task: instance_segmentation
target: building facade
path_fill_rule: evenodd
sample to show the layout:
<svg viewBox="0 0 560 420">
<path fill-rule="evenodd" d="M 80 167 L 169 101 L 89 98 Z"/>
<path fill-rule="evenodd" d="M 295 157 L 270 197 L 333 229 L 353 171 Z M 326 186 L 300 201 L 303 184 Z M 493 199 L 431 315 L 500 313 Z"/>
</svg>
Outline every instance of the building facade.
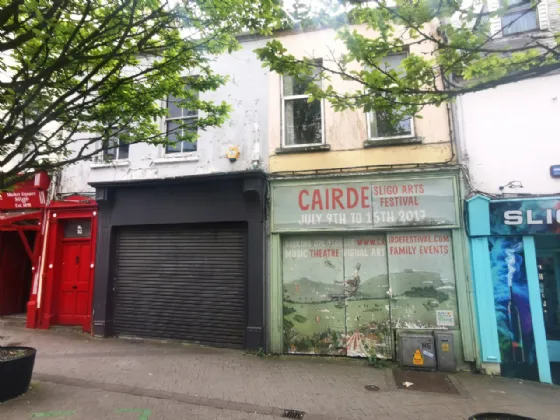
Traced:
<svg viewBox="0 0 560 420">
<path fill-rule="evenodd" d="M 454 107 L 459 158 L 467 174 L 466 199 L 467 223 L 471 253 L 471 262 L 480 352 L 481 367 L 488 373 L 560 384 L 560 247 L 559 236 L 560 182 L 555 169 L 559 162 L 556 120 L 559 111 L 560 75 L 552 74 L 460 97 Z M 545 37 L 559 29 L 558 3 L 541 1 L 536 11 L 526 14 L 499 37 L 498 43 L 526 42 L 528 37 L 535 34 Z M 520 14 L 521 10 L 501 19 L 502 25 Z"/>
<path fill-rule="evenodd" d="M 255 58 L 253 50 L 263 45 L 264 40 L 247 40 L 240 51 L 218 57 L 213 63 L 214 72 L 232 75 L 228 84 L 214 92 L 201 94 L 201 100 L 226 101 L 234 106 L 231 117 L 223 127 L 201 131 L 197 143 L 183 142 L 165 147 L 145 144 L 119 145 L 105 152 L 98 161 L 80 163 L 65 170 L 62 183 L 66 192 L 88 189 L 93 193 L 99 206 L 95 282 L 93 294 L 92 333 L 97 336 L 130 336 L 185 340 L 218 346 L 256 349 L 265 347 L 265 278 L 266 246 L 265 233 L 268 153 L 267 134 L 268 117 L 266 113 L 268 75 Z M 198 118 L 193 113 L 180 111 L 161 121 L 162 133 L 177 118 Z"/>
<path fill-rule="evenodd" d="M 270 73 L 268 81 L 269 90 L 270 213 L 269 348 L 274 353 L 327 354 L 396 358 L 396 338 L 404 330 L 430 334 L 432 330 L 447 330 L 453 334 L 455 359 L 462 368 L 476 358 L 462 209 L 460 201 L 462 187 L 453 142 L 453 132 L 447 107 L 425 107 L 420 118 L 403 120 L 395 127 L 384 125 L 383 115 L 351 111 L 335 112 L 327 101 L 308 104 L 302 86 L 294 84 L 291 78 Z M 312 32 L 282 34 L 281 41 L 290 53 L 326 62 L 333 48 L 340 49 L 332 29 Z M 344 90 L 346 82 L 334 77 L 330 81 L 336 90 Z M 427 52 L 429 45 L 412 45 L 409 53 Z M 398 65 L 400 54 L 389 58 Z M 421 359 L 435 356 L 429 350 Z"/>
</svg>

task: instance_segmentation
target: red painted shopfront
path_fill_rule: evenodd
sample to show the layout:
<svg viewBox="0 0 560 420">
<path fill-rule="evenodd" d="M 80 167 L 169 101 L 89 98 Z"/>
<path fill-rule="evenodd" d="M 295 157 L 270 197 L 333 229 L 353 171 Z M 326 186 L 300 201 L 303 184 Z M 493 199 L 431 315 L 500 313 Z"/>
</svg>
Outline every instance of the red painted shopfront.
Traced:
<svg viewBox="0 0 560 420">
<path fill-rule="evenodd" d="M 97 218 L 97 204 L 93 198 L 75 195 L 52 201 L 47 200 L 48 179 L 45 174 L 37 174 L 34 179 L 18 185 L 13 192 L 0 193 L 0 316 L 26 314 L 26 327 L 31 328 L 48 328 L 52 325 L 79 325 L 86 331 L 91 331 L 91 321 Z"/>
</svg>

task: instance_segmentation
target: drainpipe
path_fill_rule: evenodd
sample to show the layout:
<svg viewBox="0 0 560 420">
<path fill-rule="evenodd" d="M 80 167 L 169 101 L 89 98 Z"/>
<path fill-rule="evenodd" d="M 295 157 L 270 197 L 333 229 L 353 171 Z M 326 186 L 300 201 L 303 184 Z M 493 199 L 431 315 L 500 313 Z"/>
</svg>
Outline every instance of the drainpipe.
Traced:
<svg viewBox="0 0 560 420">
<path fill-rule="evenodd" d="M 465 198 L 470 192 L 470 181 L 464 177 L 464 171 L 468 171 L 468 167 L 463 163 L 465 156 L 463 146 L 463 139 L 461 127 L 462 116 L 460 110 L 461 97 L 458 97 L 455 103 L 448 104 L 448 110 L 453 128 L 453 141 L 456 146 L 456 154 L 460 169 L 459 193 L 463 203 Z M 466 239 L 467 246 L 463 256 L 466 262 L 467 269 L 465 274 L 468 281 L 467 285 L 471 317 L 473 321 L 473 329 L 472 334 L 474 338 L 475 364 L 476 371 L 480 371 L 481 367 L 481 355 L 478 331 L 478 322 L 476 310 L 475 297 L 471 266 L 472 262 L 470 252 L 470 237 L 466 234 L 467 230 L 465 229 L 463 234 Z M 466 228 L 467 221 L 465 217 L 463 222 Z M 463 215 L 467 209 L 463 206 Z M 469 184 L 468 191 L 465 183 Z"/>
</svg>

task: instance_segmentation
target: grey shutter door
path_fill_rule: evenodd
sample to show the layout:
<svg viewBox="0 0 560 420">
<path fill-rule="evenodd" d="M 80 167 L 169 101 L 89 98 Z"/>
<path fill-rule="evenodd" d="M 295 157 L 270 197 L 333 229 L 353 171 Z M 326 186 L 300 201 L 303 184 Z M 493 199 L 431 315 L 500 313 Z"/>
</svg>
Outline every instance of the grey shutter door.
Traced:
<svg viewBox="0 0 560 420">
<path fill-rule="evenodd" d="M 176 225 L 125 228 L 121 228 L 117 236 L 117 255 L 116 262 L 114 328 L 115 335 L 154 338 L 166 338 L 193 341 L 211 345 L 243 349 L 246 320 L 246 227 L 226 227 L 219 225 L 199 227 Z"/>
</svg>

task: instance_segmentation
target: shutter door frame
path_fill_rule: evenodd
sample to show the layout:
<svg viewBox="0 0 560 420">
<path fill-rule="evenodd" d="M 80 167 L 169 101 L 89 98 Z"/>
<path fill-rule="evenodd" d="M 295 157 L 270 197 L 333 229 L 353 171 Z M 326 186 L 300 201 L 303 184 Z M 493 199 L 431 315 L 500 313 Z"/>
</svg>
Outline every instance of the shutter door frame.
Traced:
<svg viewBox="0 0 560 420">
<path fill-rule="evenodd" d="M 117 229 L 113 305 L 114 314 L 113 331 L 116 336 L 130 336 L 198 342 L 218 347 L 244 348 L 248 309 L 248 272 L 247 243 L 248 228 L 246 224 L 221 224 L 201 225 L 157 225 L 122 227 Z"/>
</svg>

